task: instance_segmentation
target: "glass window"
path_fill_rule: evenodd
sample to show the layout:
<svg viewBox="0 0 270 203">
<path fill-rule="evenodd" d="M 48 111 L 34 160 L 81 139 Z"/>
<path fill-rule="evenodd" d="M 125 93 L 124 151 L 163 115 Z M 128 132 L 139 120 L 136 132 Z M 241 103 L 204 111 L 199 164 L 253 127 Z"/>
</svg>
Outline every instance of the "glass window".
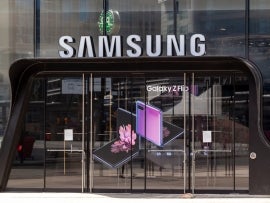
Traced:
<svg viewBox="0 0 270 203">
<path fill-rule="evenodd" d="M 96 41 L 96 36 L 100 34 L 98 30 L 98 17 L 103 8 L 102 1 L 95 0 L 93 1 L 79 0 L 81 1 L 73 0 L 61 0 L 57 1 L 45 0 L 41 0 L 40 9 L 40 57 L 59 57 L 58 50 L 61 48 L 58 45 L 59 38 L 62 36 L 72 36 L 75 40 L 72 45 L 77 51 L 79 46 L 80 36 L 91 35 Z"/>
<path fill-rule="evenodd" d="M 0 147 L 4 134 L 5 127 L 7 123 L 10 110 L 10 101 L 11 97 L 10 92 L 10 86 L 8 72 L 10 66 L 16 59 L 21 58 L 33 57 L 33 1 L 31 0 L 19 1 L 21 0 L 4 0 L 0 2 L 0 37 L 1 35 L 0 42 L 0 96 Z"/>
<path fill-rule="evenodd" d="M 265 0 L 250 0 L 250 28 L 249 45 L 249 49 L 250 59 L 257 64 L 263 75 L 264 79 L 263 96 L 263 126 L 266 138 L 270 141 L 270 113 L 269 109 L 270 95 L 270 74 L 269 70 L 270 48 L 270 40 L 269 36 L 270 30 L 270 11 L 269 13 L 270 6 L 270 2 Z"/>
</svg>

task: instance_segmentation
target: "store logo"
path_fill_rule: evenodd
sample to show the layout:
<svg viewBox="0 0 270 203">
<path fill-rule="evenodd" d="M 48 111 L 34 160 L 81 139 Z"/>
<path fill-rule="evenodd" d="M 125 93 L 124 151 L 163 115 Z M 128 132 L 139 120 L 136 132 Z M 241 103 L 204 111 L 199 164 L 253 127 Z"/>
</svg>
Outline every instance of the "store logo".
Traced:
<svg viewBox="0 0 270 203">
<path fill-rule="evenodd" d="M 184 56 L 188 54 L 192 56 L 202 56 L 206 54 L 205 36 L 201 34 L 192 34 L 189 39 L 184 35 L 174 36 L 176 35 L 169 35 L 165 36 L 159 35 L 147 35 L 143 37 L 134 34 L 128 36 L 125 38 L 121 36 L 117 35 L 107 36 L 98 36 L 97 41 L 94 41 L 92 36 L 81 36 L 78 41 L 72 36 L 61 36 L 59 39 L 59 44 L 62 49 L 63 50 L 59 50 L 59 55 L 61 58 L 82 57 L 121 57 L 125 56 L 132 57 L 139 57 L 144 55 L 151 57 L 158 57 L 164 55 L 163 52 L 165 52 L 166 56 Z M 123 47 L 128 47 L 124 50 Z"/>
<path fill-rule="evenodd" d="M 99 16 L 98 20 L 98 24 L 99 32 L 102 34 L 104 34 L 110 35 L 118 33 L 120 29 L 120 17 L 118 11 L 108 10 L 105 15 L 103 10 Z M 105 26 L 104 24 L 105 22 Z M 104 32 L 105 30 L 105 33 Z"/>
</svg>

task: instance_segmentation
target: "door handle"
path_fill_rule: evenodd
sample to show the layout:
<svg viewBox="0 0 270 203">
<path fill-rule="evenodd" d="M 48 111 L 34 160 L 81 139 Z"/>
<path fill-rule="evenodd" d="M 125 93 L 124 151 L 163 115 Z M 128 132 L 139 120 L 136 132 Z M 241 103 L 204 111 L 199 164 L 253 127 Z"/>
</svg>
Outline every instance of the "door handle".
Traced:
<svg viewBox="0 0 270 203">
<path fill-rule="evenodd" d="M 256 154 L 255 152 L 251 152 L 250 155 L 250 159 L 255 160 L 257 155 Z"/>
</svg>

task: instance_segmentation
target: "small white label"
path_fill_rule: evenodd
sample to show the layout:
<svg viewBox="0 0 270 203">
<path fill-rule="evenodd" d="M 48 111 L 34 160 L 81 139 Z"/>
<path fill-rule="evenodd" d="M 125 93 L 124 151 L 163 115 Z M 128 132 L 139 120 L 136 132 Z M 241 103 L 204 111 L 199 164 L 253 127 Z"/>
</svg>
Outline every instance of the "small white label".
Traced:
<svg viewBox="0 0 270 203">
<path fill-rule="evenodd" d="M 73 129 L 64 129 L 64 140 L 67 141 L 73 141 Z"/>
<path fill-rule="evenodd" d="M 211 143 L 212 141 L 212 131 L 203 131 L 203 143 Z"/>
</svg>

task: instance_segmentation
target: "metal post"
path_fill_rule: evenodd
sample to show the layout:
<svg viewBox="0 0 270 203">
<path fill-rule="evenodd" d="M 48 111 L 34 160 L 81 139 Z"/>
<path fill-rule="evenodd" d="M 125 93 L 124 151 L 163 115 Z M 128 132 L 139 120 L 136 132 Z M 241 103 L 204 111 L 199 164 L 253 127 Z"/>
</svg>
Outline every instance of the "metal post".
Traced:
<svg viewBox="0 0 270 203">
<path fill-rule="evenodd" d="M 192 176 L 192 180 L 193 178 L 192 185 L 193 185 L 192 190 L 192 194 L 194 194 L 195 182 L 195 144 L 194 139 L 195 141 L 194 127 L 195 129 L 194 124 L 194 100 L 193 98 L 191 102 L 192 118 L 192 164 L 193 166 L 192 173 L 193 171 Z M 194 87 L 194 82 L 195 78 L 194 77 L 194 73 L 192 73 L 192 87 Z"/>
<path fill-rule="evenodd" d="M 40 0 L 34 0 L 34 58 L 39 57 L 40 55 Z"/>
<path fill-rule="evenodd" d="M 183 161 L 184 167 L 184 194 L 186 191 L 186 91 L 183 91 L 184 108 L 184 115 L 183 113 L 184 117 L 184 150 L 183 148 L 184 152 L 184 157 Z M 186 88 L 186 73 L 184 73 L 184 88 Z"/>
<path fill-rule="evenodd" d="M 90 121 L 89 119 L 90 125 L 90 185 L 89 190 L 90 188 L 90 193 L 92 192 L 93 184 L 93 172 L 94 174 L 93 170 L 94 168 L 93 166 L 94 162 L 93 161 L 93 153 L 92 155 L 93 147 L 93 121 L 92 123 L 93 115 L 93 88 L 92 84 L 93 86 L 93 82 L 92 73 L 90 76 Z"/>
<path fill-rule="evenodd" d="M 249 38 L 250 32 L 249 34 L 250 30 L 249 26 L 250 10 L 250 0 L 246 0 L 245 3 L 245 58 L 248 59 L 249 59 Z"/>
<path fill-rule="evenodd" d="M 44 118 L 43 122 L 45 123 L 43 123 L 44 127 L 43 125 L 44 141 L 44 169 L 43 168 L 44 177 L 43 190 L 45 190 L 46 186 L 46 161 L 47 155 L 46 150 L 47 146 L 46 133 L 46 128 L 47 112 L 47 107 L 46 109 L 47 101 L 47 79 L 44 78 L 43 81 L 44 79 L 43 86 L 44 86 L 43 89 L 44 104 L 43 109 Z"/>
<path fill-rule="evenodd" d="M 83 192 L 85 183 L 84 170 L 84 135 L 85 131 L 84 133 L 85 117 L 84 112 L 85 104 L 84 99 L 85 101 L 85 87 L 84 80 L 85 82 L 84 74 L 82 74 L 82 152 L 81 154 L 82 164 L 81 168 L 82 167 L 82 194 Z"/>
</svg>

